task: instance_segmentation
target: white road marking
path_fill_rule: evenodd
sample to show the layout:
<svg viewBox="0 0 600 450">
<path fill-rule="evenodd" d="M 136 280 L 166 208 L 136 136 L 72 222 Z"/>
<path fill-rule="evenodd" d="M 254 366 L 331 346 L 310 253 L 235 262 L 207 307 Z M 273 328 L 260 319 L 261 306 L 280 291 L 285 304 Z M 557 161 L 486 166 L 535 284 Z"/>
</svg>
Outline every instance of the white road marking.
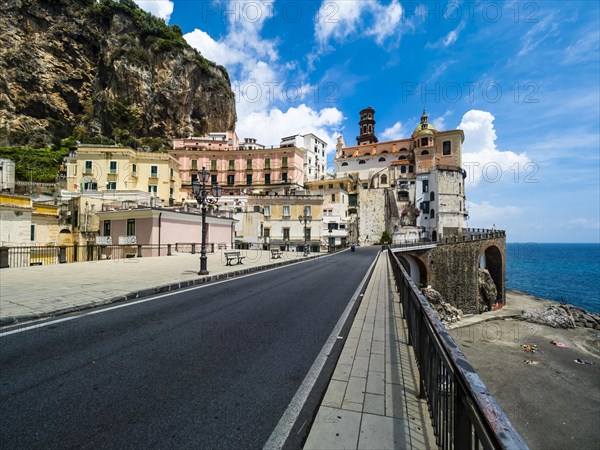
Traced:
<svg viewBox="0 0 600 450">
<path fill-rule="evenodd" d="M 216 285 L 257 275 L 299 264 L 317 260 L 315 259 L 308 259 L 285 265 L 258 271 L 249 274 L 228 278 L 224 280 L 204 284 L 187 288 L 179 289 L 163 294 L 153 296 L 135 301 L 129 301 L 105 308 L 92 310 L 78 315 L 57 319 L 50 321 L 3 332 L 0 333 L 0 338 L 10 335 L 28 331 L 60 323 L 77 319 L 83 317 L 102 313 L 147 302 L 198 289 L 215 286 Z M 318 259 L 334 256 L 336 253 L 322 256 Z"/>
</svg>

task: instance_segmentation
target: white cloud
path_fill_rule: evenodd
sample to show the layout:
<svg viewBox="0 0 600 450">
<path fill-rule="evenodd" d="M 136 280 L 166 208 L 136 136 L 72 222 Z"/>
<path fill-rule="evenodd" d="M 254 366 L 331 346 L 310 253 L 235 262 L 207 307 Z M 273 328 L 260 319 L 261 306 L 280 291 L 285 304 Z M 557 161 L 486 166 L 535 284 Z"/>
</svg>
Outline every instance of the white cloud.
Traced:
<svg viewBox="0 0 600 450">
<path fill-rule="evenodd" d="M 290 107 L 285 112 L 277 108 L 266 109 L 248 114 L 240 118 L 237 125 L 237 132 L 240 137 L 255 137 L 261 144 L 277 146 L 281 137 L 298 134 L 314 133 L 328 143 L 327 152 L 335 151 L 335 144 L 343 119 L 343 114 L 336 108 L 325 108 L 317 111 L 306 105 L 302 104 L 297 107 Z"/>
<path fill-rule="evenodd" d="M 432 122 L 435 127 L 438 131 L 446 130 L 446 119 L 453 114 L 450 110 L 447 110 L 443 115 L 435 117 Z"/>
<path fill-rule="evenodd" d="M 227 33 L 221 38 L 216 40 L 203 30 L 197 29 L 183 36 L 188 43 L 198 50 L 207 58 L 225 66 L 229 72 L 236 99 L 236 110 L 238 117 L 236 128 L 239 138 L 250 137 L 256 138 L 263 145 L 278 145 L 281 138 L 287 135 L 312 132 L 324 139 L 328 143 L 329 151 L 335 151 L 335 140 L 343 119 L 342 113 L 336 108 L 326 108 L 318 110 L 306 104 L 315 97 L 319 87 L 308 84 L 299 72 L 295 61 L 280 62 L 277 47 L 278 41 L 263 38 L 261 34 L 265 25 L 273 16 L 273 4 L 269 1 L 246 0 L 241 6 L 238 2 L 230 2 L 227 8 L 241 10 L 252 7 L 255 11 L 254 20 L 241 20 L 239 15 L 232 14 L 228 16 Z M 342 2 L 355 4 L 361 2 Z"/>
<path fill-rule="evenodd" d="M 502 206 L 493 205 L 487 201 L 483 201 L 479 203 L 467 201 L 467 209 L 469 213 L 469 227 L 482 228 L 490 228 L 494 227 L 498 229 L 502 229 L 506 228 L 507 220 L 520 216 L 522 209 L 518 207 L 508 205 Z"/>
<path fill-rule="evenodd" d="M 377 44 L 382 45 L 387 38 L 401 35 L 401 30 L 399 26 L 403 17 L 403 9 L 398 0 L 393 0 L 387 6 L 376 0 L 346 1 L 333 2 L 328 0 L 324 0 L 315 18 L 315 36 L 322 48 L 326 48 L 328 42 L 333 41 L 342 42 L 352 36 L 364 35 L 374 37 Z M 365 23 L 371 21 L 370 27 Z"/>
<path fill-rule="evenodd" d="M 522 47 L 518 54 L 519 57 L 524 56 L 534 50 L 546 39 L 553 36 L 558 35 L 558 24 L 552 20 L 554 20 L 554 13 L 552 13 L 534 25 L 525 35 L 522 42 Z"/>
<path fill-rule="evenodd" d="M 137 5 L 142 9 L 152 14 L 157 17 L 164 19 L 168 23 L 174 7 L 174 2 L 170 0 L 134 0 Z"/>
<path fill-rule="evenodd" d="M 427 43 L 426 46 L 428 48 L 433 48 L 448 47 L 454 44 L 458 39 L 462 30 L 466 27 L 467 22 L 464 19 L 456 28 L 452 30 L 445 36 L 434 43 Z"/>
<path fill-rule="evenodd" d="M 578 218 L 567 221 L 567 227 L 570 228 L 597 230 L 600 230 L 600 221 L 596 220 L 591 220 L 587 218 Z"/>
<path fill-rule="evenodd" d="M 407 137 L 408 130 L 406 132 L 404 125 L 398 121 L 391 127 L 385 129 L 381 134 L 382 138 L 389 141 L 402 139 Z"/>
<path fill-rule="evenodd" d="M 465 140 L 462 147 L 463 151 L 463 166 L 467 173 L 467 182 L 474 186 L 478 185 L 481 180 L 493 183 L 512 179 L 515 171 L 526 171 L 526 165 L 532 163 L 525 152 L 518 154 L 514 152 L 498 150 L 495 142 L 497 138 L 493 122 L 495 118 L 490 112 L 478 110 L 471 110 L 464 114 L 461 122 L 458 128 L 463 130 L 465 134 Z"/>
</svg>

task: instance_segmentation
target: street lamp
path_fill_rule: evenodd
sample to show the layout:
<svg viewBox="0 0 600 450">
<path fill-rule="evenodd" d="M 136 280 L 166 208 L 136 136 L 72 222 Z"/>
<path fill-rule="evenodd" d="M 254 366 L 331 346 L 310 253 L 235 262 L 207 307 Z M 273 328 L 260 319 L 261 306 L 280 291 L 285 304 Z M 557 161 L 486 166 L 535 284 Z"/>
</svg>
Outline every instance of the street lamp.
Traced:
<svg viewBox="0 0 600 450">
<path fill-rule="evenodd" d="M 307 235 L 307 224 L 311 222 L 312 221 L 312 217 L 310 214 L 310 208 L 305 206 L 304 210 L 304 214 L 299 216 L 298 219 L 300 223 L 304 225 L 304 256 L 307 256 L 309 252 L 308 250 Z"/>
<path fill-rule="evenodd" d="M 198 275 L 208 275 L 207 267 L 206 244 L 206 221 L 207 203 L 213 205 L 217 203 L 222 194 L 222 188 L 216 183 L 211 186 L 207 189 L 207 183 L 209 180 L 210 173 L 204 167 L 198 173 L 197 179 L 192 180 L 192 191 L 195 198 L 201 208 L 202 222 L 202 236 L 201 245 L 200 268 Z"/>
</svg>

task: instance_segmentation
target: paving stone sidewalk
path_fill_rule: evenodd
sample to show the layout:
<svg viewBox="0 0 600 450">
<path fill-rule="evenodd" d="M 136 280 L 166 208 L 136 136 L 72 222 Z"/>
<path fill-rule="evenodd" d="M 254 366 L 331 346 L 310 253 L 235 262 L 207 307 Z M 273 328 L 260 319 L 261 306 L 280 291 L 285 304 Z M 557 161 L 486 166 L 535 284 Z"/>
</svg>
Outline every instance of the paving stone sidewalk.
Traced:
<svg viewBox="0 0 600 450">
<path fill-rule="evenodd" d="M 393 277 L 386 252 L 381 252 L 379 258 L 350 331 L 331 380 L 303 449 L 426 449 L 437 448 L 426 402 L 418 398 L 418 371 L 412 347 L 407 344 L 407 329 L 402 314 L 398 296 L 391 288 L 390 281 Z"/>
<path fill-rule="evenodd" d="M 171 256 L 135 258 L 16 268 L 0 269 L 0 326 L 46 317 L 64 314 L 118 301 L 133 299 L 266 269 L 307 259 L 300 252 L 284 252 L 281 258 L 272 260 L 270 251 L 254 250 L 240 250 L 245 257 L 241 265 L 225 266 L 226 260 L 222 251 L 207 255 L 208 276 L 199 276 L 199 254 L 175 254 Z M 322 255 L 313 253 L 309 258 Z"/>
</svg>

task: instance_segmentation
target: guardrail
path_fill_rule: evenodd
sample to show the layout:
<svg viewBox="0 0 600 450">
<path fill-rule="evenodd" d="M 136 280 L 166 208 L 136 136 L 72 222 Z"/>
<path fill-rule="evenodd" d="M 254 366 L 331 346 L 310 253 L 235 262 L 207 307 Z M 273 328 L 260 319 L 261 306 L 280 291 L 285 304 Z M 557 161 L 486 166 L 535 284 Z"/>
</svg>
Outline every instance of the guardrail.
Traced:
<svg viewBox="0 0 600 450">
<path fill-rule="evenodd" d="M 174 253 L 188 253 L 195 254 L 201 251 L 201 243 L 176 243 L 174 244 L 150 245 L 134 244 L 115 245 L 85 244 L 30 246 L 0 246 L 0 269 L 5 268 L 24 267 L 31 266 L 95 261 L 113 259 L 119 259 L 161 256 L 169 256 Z M 207 253 L 214 253 L 216 248 L 222 249 L 228 246 L 225 244 L 207 243 Z"/>
<path fill-rule="evenodd" d="M 526 444 L 443 325 L 426 299 L 414 283 L 393 252 L 388 251 L 391 264 L 403 307 L 403 318 L 406 319 L 409 331 L 409 345 L 413 346 L 418 366 L 420 381 L 420 396 L 427 399 L 428 405 L 437 443 L 441 449 L 478 449 L 482 447 L 486 449 L 528 449 Z"/>
<path fill-rule="evenodd" d="M 504 230 L 486 229 L 467 229 L 465 234 L 445 237 L 435 241 L 428 238 L 409 241 L 398 244 L 393 244 L 389 246 L 395 250 L 409 247 L 413 248 L 418 247 L 428 248 L 432 245 L 439 246 L 479 240 L 484 240 L 498 238 L 503 238 L 507 235 Z"/>
</svg>

